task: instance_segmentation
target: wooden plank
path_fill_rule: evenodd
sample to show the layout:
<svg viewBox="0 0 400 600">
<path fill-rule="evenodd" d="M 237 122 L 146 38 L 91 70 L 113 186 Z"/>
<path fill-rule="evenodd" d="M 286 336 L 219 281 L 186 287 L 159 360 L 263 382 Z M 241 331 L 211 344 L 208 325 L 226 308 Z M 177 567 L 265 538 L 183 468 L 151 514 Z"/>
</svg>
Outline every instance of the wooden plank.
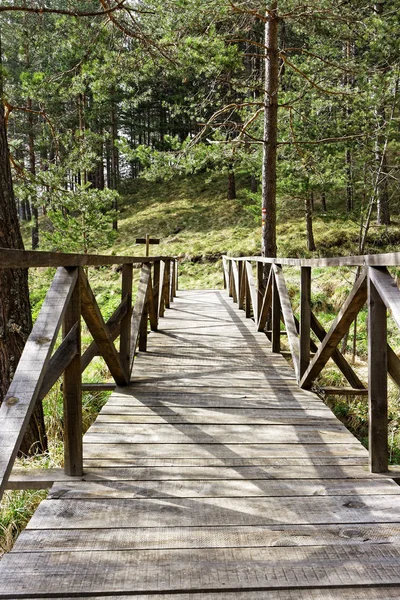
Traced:
<svg viewBox="0 0 400 600">
<path fill-rule="evenodd" d="M 136 349 L 140 332 L 140 328 L 142 321 L 142 316 L 146 305 L 149 288 L 149 283 L 151 280 L 150 273 L 150 267 L 146 265 L 142 267 L 136 300 L 132 315 L 131 324 L 131 330 L 130 373 L 132 372 Z"/>
<path fill-rule="evenodd" d="M 275 466 L 291 465 L 295 466 L 320 465 L 328 464 L 335 465 L 368 464 L 368 454 L 366 449 L 355 440 L 353 444 L 320 443 L 313 444 L 312 448 L 302 444 L 287 444 L 283 442 L 279 444 L 260 444 L 254 443 L 240 444 L 176 444 L 172 443 L 156 444 L 120 444 L 111 442 L 104 446 L 84 440 L 85 458 L 89 460 L 107 459 L 106 463 L 115 465 L 117 460 L 125 460 L 130 464 L 134 461 L 144 458 L 143 465 L 151 464 L 162 466 L 166 464 L 170 466 L 188 465 L 209 466 L 250 466 L 254 465 Z M 136 461 L 132 466 L 140 466 Z M 107 455 L 103 454 L 106 449 Z"/>
<path fill-rule="evenodd" d="M 165 312 L 165 291 L 166 269 L 166 263 L 165 261 L 161 261 L 160 266 L 160 282 L 159 280 L 160 285 L 159 298 L 159 307 L 158 311 L 159 317 L 163 317 Z"/>
<path fill-rule="evenodd" d="M 250 295 L 251 303 L 253 310 L 253 314 L 255 319 L 257 318 L 258 310 L 258 300 L 257 293 L 255 285 L 255 280 L 253 271 L 251 263 L 247 260 L 245 263 L 245 268 L 247 277 L 248 287 Z"/>
<path fill-rule="evenodd" d="M 273 265 L 273 271 L 277 287 L 279 294 L 282 313 L 288 337 L 288 341 L 292 356 L 293 364 L 296 377 L 299 381 L 300 375 L 300 344 L 292 308 L 285 281 L 283 274 L 282 268 L 277 265 Z"/>
<path fill-rule="evenodd" d="M 78 281 L 75 285 L 64 315 L 63 322 L 63 336 L 65 337 L 73 327 L 77 327 L 77 352 L 64 371 L 63 378 L 63 410 L 64 440 L 64 470 L 67 475 L 72 476 L 81 476 L 83 472 L 83 454 L 82 437 L 83 433 L 82 416 L 81 362 L 81 299 L 79 279 L 81 267 L 78 267 Z"/>
<path fill-rule="evenodd" d="M 107 327 L 102 316 L 98 305 L 85 274 L 82 270 L 80 273 L 81 305 L 82 315 L 86 323 L 91 334 L 96 342 L 100 354 L 104 359 L 113 377 L 118 385 L 125 385 L 129 382 L 128 374 L 124 370 L 121 364 L 119 355 L 112 341 Z"/>
<path fill-rule="evenodd" d="M 306 388 L 310 386 L 315 378 L 317 377 L 333 353 L 336 347 L 343 337 L 367 299 L 367 284 L 366 271 L 362 272 L 332 325 L 329 331 L 320 345 L 306 372 L 301 379 L 300 384 L 301 388 Z"/>
<path fill-rule="evenodd" d="M 156 317 L 154 324 L 152 324 L 152 331 L 156 331 L 158 328 L 159 308 L 160 286 L 160 261 L 154 263 L 153 268 L 153 274 L 152 283 L 153 285 L 152 294 L 154 302 L 154 309 Z"/>
<path fill-rule="evenodd" d="M 250 256 L 233 258 L 228 256 L 226 258 L 230 261 L 244 261 L 249 260 L 263 264 L 277 264 L 300 267 L 304 266 L 317 267 L 359 266 L 363 267 L 370 266 L 400 266 L 400 252 L 388 253 L 353 256 L 307 259 L 283 258 L 276 258 L 256 256 Z"/>
<path fill-rule="evenodd" d="M 50 359 L 57 337 L 65 311 L 78 278 L 77 270 L 68 271 L 61 267 L 57 270 L 41 310 L 23 351 L 12 382 L 3 402 L 0 408 L 0 499 L 4 491 L 13 464 L 16 457 L 40 391 L 44 378 L 45 371 Z"/>
<path fill-rule="evenodd" d="M 341 353 L 337 347 L 333 352 L 331 357 L 348 381 L 352 387 L 360 389 L 364 387 L 364 386 L 358 376 Z M 321 324 L 311 311 L 311 328 L 321 342 L 326 338 L 327 333 Z M 311 341 L 313 350 L 317 351 L 317 346 Z"/>
<path fill-rule="evenodd" d="M 389 310 L 398 327 L 400 327 L 400 292 L 395 281 L 388 271 L 386 267 L 370 267 L 368 270 L 368 275 L 381 299 Z"/>
<path fill-rule="evenodd" d="M 300 373 L 300 377 L 302 377 L 308 368 L 310 362 L 311 340 L 310 334 L 311 330 L 311 267 L 302 267 L 301 270 L 300 295 Z"/>
<path fill-rule="evenodd" d="M 385 600 L 398 599 L 400 596 L 400 586 L 381 586 L 373 587 L 369 585 L 365 586 L 338 588 L 320 588 L 293 589 L 283 588 L 279 590 L 243 591 L 223 592 L 223 600 L 338 600 Z M 199 595 L 196 591 L 193 593 L 188 593 L 168 594 L 168 600 L 197 600 Z M 202 590 L 201 595 L 202 600 L 221 600 L 221 592 L 203 592 Z M 141 595 L 139 600 L 165 600 L 165 595 L 161 594 Z M 126 600 L 126 595 L 111 596 L 107 596 L 107 600 Z M 57 600 L 76 600 L 78 596 L 70 597 L 59 597 L 51 596 Z M 90 596 L 91 600 L 104 600 L 104 596 Z M 27 600 L 46 600 L 36 596 L 35 599 L 31 598 L 27 598 Z M 84 600 L 82 596 L 78 600 Z"/>
<path fill-rule="evenodd" d="M 179 527 L 171 528 L 164 526 L 143 529 L 134 527 L 119 529 L 32 530 L 26 530 L 23 536 L 19 537 L 12 552 L 35 552 L 39 547 L 42 552 L 56 552 L 68 550 L 81 551 L 99 551 L 161 549 L 207 548 L 274 547 L 315 546 L 338 546 L 371 543 L 400 544 L 400 526 L 396 524 L 379 524 L 358 524 L 356 528 L 352 524 L 328 525 L 302 525 L 290 526 L 280 525 L 252 526 L 248 527 L 238 526 L 226 528 L 208 526 L 196 527 Z"/>
<path fill-rule="evenodd" d="M 157 256 L 153 257 L 139 256 L 123 256 L 103 255 L 81 254 L 54 252 L 19 250 L 0 248 L 0 262 L 2 268 L 52 267 L 102 266 L 120 264 L 134 264 L 151 263 L 159 261 L 170 257 Z"/>
<path fill-rule="evenodd" d="M 268 486 L 262 485 L 259 481 L 233 480 L 222 480 L 213 481 L 197 480 L 127 482 L 86 482 L 78 483 L 64 482 L 53 487 L 49 494 L 48 499 L 101 499 L 105 500 L 109 498 L 127 499 L 144 498 L 160 499 L 183 498 L 237 498 L 260 497 L 266 498 L 275 497 L 342 496 L 355 496 L 359 499 L 365 496 L 400 494 L 400 487 L 389 479 L 341 480 L 327 480 L 323 479 L 295 481 L 268 481 Z"/>
<path fill-rule="evenodd" d="M 173 498 L 173 502 L 166 500 L 162 502 L 157 499 L 93 499 L 76 501 L 65 499 L 43 500 L 27 526 L 28 529 L 44 528 L 49 529 L 74 529 L 78 528 L 97 529 L 101 528 L 108 529 L 131 527 L 140 522 L 140 527 L 157 527 L 161 523 L 168 523 L 168 527 L 195 526 L 247 526 L 275 524 L 279 514 L 279 524 L 294 525 L 301 524 L 370 523 L 398 523 L 400 516 L 400 504 L 398 494 L 365 496 L 361 498 L 350 496 L 265 497 L 237 498 Z"/>
<path fill-rule="evenodd" d="M 370 467 L 372 472 L 386 472 L 388 468 L 389 451 L 388 446 L 388 410 L 387 387 L 387 322 L 386 307 L 382 297 L 383 287 L 378 290 L 374 283 L 376 272 L 372 277 L 368 276 L 368 368 L 369 412 L 369 439 Z M 369 268 L 369 273 L 375 269 Z"/>
<path fill-rule="evenodd" d="M 103 595 L 152 592 L 197 592 L 197 596 L 205 591 L 226 592 L 284 589 L 291 588 L 295 592 L 299 588 L 327 588 L 354 586 L 400 585 L 398 570 L 399 550 L 396 546 L 383 544 L 370 544 L 363 546 L 354 544 L 337 547 L 329 546 L 322 547 L 228 548 L 220 549 L 216 548 L 155 551 L 151 550 L 102 552 L 38 552 L 33 554 L 11 553 L 5 556 L 0 563 L 0 597 L 16 599 L 27 595 L 27 591 L 35 596 L 55 594 L 62 595 Z"/>
<path fill-rule="evenodd" d="M 327 395 L 340 395 L 355 396 L 359 395 L 368 396 L 368 390 L 365 388 L 358 388 L 360 389 L 344 387 L 325 386 L 320 388 L 321 392 Z"/>
<path fill-rule="evenodd" d="M 248 307 L 246 303 L 247 301 L 247 293 L 246 272 L 243 267 L 243 263 L 240 262 L 238 265 L 238 279 L 239 283 L 238 300 L 238 309 L 242 309 L 246 308 L 246 317 L 247 315 Z"/>
<path fill-rule="evenodd" d="M 158 316 L 157 312 L 158 308 L 158 302 L 154 296 L 154 287 L 153 287 L 151 274 L 150 274 L 147 294 L 149 319 L 151 331 L 157 331 L 158 327 Z"/>
</svg>

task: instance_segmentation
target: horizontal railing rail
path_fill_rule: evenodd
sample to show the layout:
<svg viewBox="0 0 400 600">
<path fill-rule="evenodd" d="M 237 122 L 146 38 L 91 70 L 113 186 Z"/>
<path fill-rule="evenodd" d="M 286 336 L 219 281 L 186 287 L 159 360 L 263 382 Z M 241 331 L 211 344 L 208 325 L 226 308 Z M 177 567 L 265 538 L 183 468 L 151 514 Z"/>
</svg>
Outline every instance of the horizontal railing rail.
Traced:
<svg viewBox="0 0 400 600">
<path fill-rule="evenodd" d="M 178 273 L 176 260 L 171 257 L 128 257 L 66 254 L 0 249 L 0 268 L 57 267 L 54 277 L 20 359 L 13 380 L 0 408 L 0 499 L 7 486 L 8 480 L 31 416 L 38 401 L 42 400 L 61 376 L 63 376 L 64 424 L 64 472 L 70 476 L 81 476 L 83 472 L 82 439 L 82 374 L 95 356 L 102 356 L 116 384 L 122 386 L 129 384 L 137 349 L 145 352 L 147 345 L 148 322 L 152 330 L 157 330 L 159 319 L 176 294 Z M 108 320 L 104 320 L 83 266 L 99 266 L 103 265 L 121 265 L 122 281 L 120 304 Z M 81 346 L 81 317 L 85 321 L 93 340 L 87 349 L 82 353 Z M 141 268 L 136 299 L 133 303 L 133 269 L 135 265 Z M 54 352 L 60 328 L 62 332 L 62 342 Z M 119 337 L 119 351 L 113 342 Z"/>
<path fill-rule="evenodd" d="M 400 359 L 388 343 L 387 336 L 387 311 L 400 329 L 400 292 L 395 281 L 386 267 L 400 266 L 400 253 L 313 259 L 272 258 L 258 257 L 223 257 L 224 283 L 234 301 L 253 318 L 258 331 L 264 331 L 270 337 L 273 352 L 281 352 L 281 321 L 284 325 L 294 370 L 299 386 L 304 389 L 310 389 L 328 361 L 332 359 L 350 384 L 350 388 L 326 388 L 325 393 L 369 395 L 369 441 L 370 467 L 372 472 L 388 472 L 388 393 L 387 373 L 400 388 Z M 312 284 L 312 267 L 358 267 L 355 283 L 328 331 L 326 331 L 312 310 L 311 288 Z M 368 310 L 368 389 L 338 348 L 339 344 L 347 334 L 358 314 L 367 302 Z M 300 271 L 298 285 L 300 292 L 300 304 L 298 317 L 294 314 L 282 266 L 299 267 Z M 318 343 L 312 338 L 313 333 Z"/>
</svg>

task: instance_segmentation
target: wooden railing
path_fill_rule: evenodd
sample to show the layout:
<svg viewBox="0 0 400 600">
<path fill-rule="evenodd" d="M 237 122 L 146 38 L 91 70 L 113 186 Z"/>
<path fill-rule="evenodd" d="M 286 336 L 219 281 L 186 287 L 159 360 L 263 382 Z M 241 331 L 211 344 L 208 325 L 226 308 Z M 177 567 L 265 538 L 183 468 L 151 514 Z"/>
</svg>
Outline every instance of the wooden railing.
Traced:
<svg viewBox="0 0 400 600">
<path fill-rule="evenodd" d="M 372 472 L 388 472 L 388 428 L 387 373 L 400 388 L 400 360 L 387 341 L 387 310 L 391 313 L 396 324 L 400 328 L 400 292 L 387 267 L 400 265 L 400 253 L 316 259 L 306 259 L 247 257 L 234 258 L 225 256 L 223 260 L 225 286 L 233 300 L 253 318 L 258 331 L 265 331 L 271 341 L 273 352 L 280 352 L 283 321 L 296 377 L 300 388 L 310 389 L 329 359 L 333 360 L 350 384 L 351 388 L 325 388 L 325 392 L 340 394 L 369 394 L 369 441 L 370 467 Z M 353 287 L 327 332 L 312 311 L 311 290 L 313 267 L 345 267 L 357 267 L 357 277 Z M 366 302 L 368 307 L 368 390 L 363 383 L 337 347 Z M 299 268 L 300 308 L 298 318 L 293 312 L 283 270 L 283 266 Z M 319 343 L 312 339 L 311 331 Z"/>
<path fill-rule="evenodd" d="M 21 251 L 0 249 L 0 268 L 57 267 L 53 281 L 25 346 L 12 382 L 0 408 L 0 499 L 6 487 L 9 476 L 36 403 L 45 397 L 57 380 L 63 375 L 64 421 L 64 472 L 70 476 L 82 476 L 82 373 L 96 355 L 103 357 L 116 384 L 124 387 L 129 383 L 137 346 L 141 352 L 146 350 L 148 321 L 152 330 L 158 330 L 158 321 L 176 294 L 177 284 L 177 263 L 172 257 L 137 257 L 82 255 Z M 122 295 L 120 304 L 111 317 L 105 323 L 83 266 L 122 265 Z M 81 316 L 86 323 L 93 340 L 85 352 L 81 353 Z M 142 269 L 135 304 L 132 300 L 133 265 Z M 62 326 L 62 342 L 53 354 L 55 343 Z M 114 341 L 120 337 L 119 351 L 115 348 Z"/>
</svg>

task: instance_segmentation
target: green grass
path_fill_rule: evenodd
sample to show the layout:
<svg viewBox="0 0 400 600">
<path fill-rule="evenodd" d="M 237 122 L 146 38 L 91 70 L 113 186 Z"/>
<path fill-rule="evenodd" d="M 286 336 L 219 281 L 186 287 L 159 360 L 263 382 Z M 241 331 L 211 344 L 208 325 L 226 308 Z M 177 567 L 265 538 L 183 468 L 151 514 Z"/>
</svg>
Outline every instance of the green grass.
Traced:
<svg viewBox="0 0 400 600">
<path fill-rule="evenodd" d="M 151 254 L 177 256 L 179 260 L 179 285 L 181 289 L 223 288 L 221 255 L 240 256 L 259 255 L 261 247 L 261 223 L 254 218 L 261 211 L 249 201 L 249 178 L 241 173 L 237 177 L 237 200 L 226 200 L 226 176 L 198 174 L 189 178 L 176 178 L 168 182 L 156 183 L 140 180 L 124 183 L 123 198 L 120 209 L 118 234 L 112 248 L 98 248 L 98 253 L 140 256 L 144 254 L 144 246 L 135 245 L 135 239 L 149 234 L 162 240 L 160 245 L 151 247 Z M 306 230 L 303 210 L 298 200 L 280 198 L 278 202 L 278 256 L 297 257 L 346 255 L 357 254 L 360 216 L 356 209 L 351 215 L 344 214 L 345 197 L 327 198 L 328 211 L 325 215 L 316 201 L 314 216 L 314 234 L 317 250 L 311 254 L 306 248 Z M 328 330 L 353 284 L 356 270 L 351 268 L 323 269 L 314 268 L 313 273 L 312 306 L 323 326 Z M 46 492 L 7 492 L 0 508 L 0 553 L 8 550 Z M 47 455 L 19 461 L 24 466 L 62 466 L 63 456 L 62 434 L 63 424 L 61 387 L 57 383 L 44 402 L 45 418 L 51 446 Z M 119 304 L 121 291 L 121 277 L 118 267 L 88 268 L 88 277 L 105 318 L 109 317 Z M 326 401 L 342 421 L 366 446 L 368 434 L 368 414 L 366 398 L 328 397 Z M 400 240 L 398 215 L 394 215 L 392 225 L 388 227 L 372 226 L 367 240 L 366 253 L 395 251 Z M 398 388 L 389 383 L 390 444 L 391 462 L 400 462 L 400 401 Z M 30 285 L 33 316 L 36 318 L 55 269 L 30 269 Z M 366 311 L 362 310 L 358 318 L 356 370 L 364 382 L 366 377 Z M 107 398 L 107 394 L 85 393 L 83 398 L 84 412 L 84 429 L 88 428 Z M 284 271 L 294 312 L 299 313 L 299 270 L 287 267 Z M 103 360 L 96 357 L 84 374 L 84 381 L 99 382 L 109 380 L 110 376 Z M 343 376 L 330 361 L 316 383 L 320 385 L 346 385 Z M 400 334 L 394 322 L 389 318 L 388 327 L 392 348 L 400 350 Z M 23 236 L 29 249 L 30 225 L 23 225 Z M 87 346 L 91 340 L 88 330 L 83 328 L 83 347 Z M 347 341 L 347 356 L 351 356 L 353 329 Z M 134 270 L 134 289 L 138 284 L 139 270 Z M 391 269 L 393 275 L 400 276 L 400 270 Z"/>
</svg>

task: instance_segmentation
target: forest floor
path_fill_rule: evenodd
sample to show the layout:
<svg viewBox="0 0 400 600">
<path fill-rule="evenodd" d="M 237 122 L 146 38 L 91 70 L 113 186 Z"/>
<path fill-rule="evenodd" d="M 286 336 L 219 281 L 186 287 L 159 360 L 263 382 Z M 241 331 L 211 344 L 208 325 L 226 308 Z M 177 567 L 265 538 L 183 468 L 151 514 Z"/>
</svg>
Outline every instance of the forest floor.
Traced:
<svg viewBox="0 0 400 600">
<path fill-rule="evenodd" d="M 151 246 L 151 254 L 179 256 L 179 284 L 182 289 L 223 288 L 222 255 L 247 256 L 260 254 L 261 232 L 258 202 L 250 192 L 250 179 L 244 175 L 237 176 L 237 200 L 226 200 L 227 183 L 225 177 L 200 174 L 189 178 L 177 178 L 171 181 L 156 183 L 140 180 L 124 183 L 119 218 L 119 231 L 112 248 L 99 248 L 96 252 L 139 256 L 144 253 L 144 247 L 135 245 L 135 239 L 147 235 L 161 239 L 160 246 Z M 314 234 L 317 250 L 313 254 L 307 251 L 305 218 L 303 202 L 298 199 L 280 198 L 278 209 L 278 256 L 298 257 L 348 255 L 357 254 L 360 224 L 360 206 L 349 215 L 345 214 L 345 197 L 327 197 L 327 211 L 323 212 L 319 197 L 314 201 Z M 312 307 L 327 329 L 353 285 L 356 269 L 327 269 L 313 269 Z M 8 550 L 46 492 L 6 492 L 0 511 L 0 553 Z M 23 460 L 22 464 L 34 462 L 39 466 L 62 465 L 62 400 L 60 386 L 56 385 L 45 401 L 46 423 L 50 441 L 49 455 Z M 368 435 L 368 405 L 366 397 L 336 397 L 324 398 L 334 412 L 366 446 Z M 120 274 L 116 268 L 90 268 L 88 275 L 105 318 L 110 316 L 120 301 Z M 400 241 L 400 217 L 395 214 L 389 227 L 371 225 L 365 253 L 395 252 Z M 361 311 L 357 320 L 356 352 L 353 356 L 353 329 L 347 340 L 346 355 L 362 380 L 366 380 L 366 354 L 367 348 L 366 311 Z M 397 388 L 390 382 L 389 411 L 390 415 L 389 436 L 391 463 L 400 463 L 400 396 Z M 39 310 L 54 273 L 53 269 L 35 269 L 30 272 L 31 300 L 34 319 Z M 107 398 L 107 393 L 84 393 L 84 427 L 88 428 Z M 284 272 L 295 313 L 299 304 L 299 270 L 288 268 Z M 95 359 L 84 374 L 84 381 L 106 381 L 109 376 L 103 359 Z M 316 384 L 334 386 L 347 385 L 333 364 L 328 364 Z M 389 335 L 392 348 L 400 352 L 400 334 L 389 318 Z M 29 245 L 29 224 L 23 227 L 27 249 Z M 90 342 L 89 333 L 84 331 L 84 345 Z"/>
</svg>

